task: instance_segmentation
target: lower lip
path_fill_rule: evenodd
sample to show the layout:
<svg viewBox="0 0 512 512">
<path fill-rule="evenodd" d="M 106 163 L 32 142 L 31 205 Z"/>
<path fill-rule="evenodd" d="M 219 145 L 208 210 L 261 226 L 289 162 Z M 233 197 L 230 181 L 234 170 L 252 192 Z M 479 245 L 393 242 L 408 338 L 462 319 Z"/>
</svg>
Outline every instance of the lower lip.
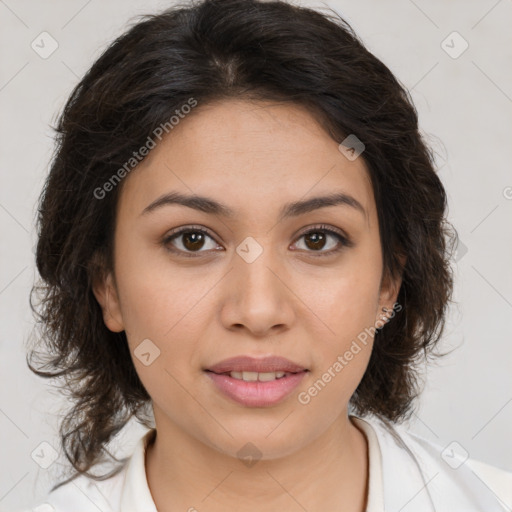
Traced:
<svg viewBox="0 0 512 512">
<path fill-rule="evenodd" d="M 285 399 L 299 384 L 306 373 L 306 371 L 295 373 L 272 381 L 262 382 L 258 381 L 250 382 L 230 377 L 229 375 L 219 374 L 207 371 L 207 375 L 211 378 L 213 382 L 220 391 L 236 402 L 243 405 L 253 407 L 264 407 L 274 405 Z"/>
</svg>

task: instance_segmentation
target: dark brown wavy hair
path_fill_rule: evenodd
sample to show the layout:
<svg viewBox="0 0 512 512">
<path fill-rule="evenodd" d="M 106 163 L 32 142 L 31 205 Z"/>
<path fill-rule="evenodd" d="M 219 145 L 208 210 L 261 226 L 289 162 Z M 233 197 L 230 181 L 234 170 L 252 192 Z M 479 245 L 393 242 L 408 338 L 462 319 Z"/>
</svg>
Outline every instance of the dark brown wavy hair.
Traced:
<svg viewBox="0 0 512 512">
<path fill-rule="evenodd" d="M 106 329 L 100 307 L 92 292 L 93 279 L 112 268 L 112 247 L 116 207 L 122 183 L 99 200 L 94 193 L 146 142 L 148 137 L 192 96 L 200 107 L 214 101 L 232 98 L 287 102 L 307 107 L 337 143 L 353 133 L 366 145 L 363 157 L 369 171 L 378 213 L 385 276 L 403 276 L 397 302 L 403 307 L 387 325 L 377 331 L 369 365 L 349 404 L 358 415 L 373 414 L 391 423 L 407 419 L 421 387 L 417 363 L 435 355 L 434 349 L 444 329 L 447 304 L 451 301 L 453 278 L 450 262 L 457 231 L 446 221 L 447 197 L 436 171 L 434 154 L 418 130 L 418 116 L 409 94 L 384 64 L 365 48 L 351 27 L 332 9 L 322 12 L 277 1 L 237 0 L 206 0 L 173 6 L 161 14 L 142 16 L 101 54 L 72 92 L 54 127 L 56 143 L 49 173 L 39 199 L 36 261 L 41 280 L 31 289 L 30 304 L 36 319 L 37 340 L 27 353 L 27 365 L 39 376 L 58 379 L 59 387 L 74 403 L 59 425 L 62 447 L 75 472 L 69 480 L 81 474 L 103 480 L 89 471 L 108 454 L 107 445 L 132 418 L 151 426 L 150 397 L 135 372 L 124 331 L 118 334 Z M 405 266 L 400 265 L 400 254 L 407 257 Z"/>
</svg>

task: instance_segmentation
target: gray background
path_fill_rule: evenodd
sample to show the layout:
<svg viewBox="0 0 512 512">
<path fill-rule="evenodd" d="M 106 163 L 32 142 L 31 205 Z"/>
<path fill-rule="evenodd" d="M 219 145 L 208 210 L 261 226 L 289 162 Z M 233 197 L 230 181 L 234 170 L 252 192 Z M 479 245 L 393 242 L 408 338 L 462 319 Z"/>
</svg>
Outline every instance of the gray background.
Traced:
<svg viewBox="0 0 512 512">
<path fill-rule="evenodd" d="M 441 348 L 457 350 L 426 371 L 427 385 L 408 428 L 443 447 L 450 445 L 456 452 L 466 450 L 471 457 L 512 471 L 512 446 L 510 435 L 512 420 L 512 271 L 512 181 L 511 162 L 512 108 L 511 38 L 512 2 L 508 0 L 449 1 L 403 0 L 384 1 L 370 0 L 357 1 L 340 0 L 327 2 L 350 22 L 371 51 L 387 64 L 409 90 L 418 109 L 422 130 L 437 152 L 439 171 L 449 197 L 449 219 L 459 232 L 461 242 L 454 263 L 456 282 L 454 298 L 458 304 L 452 308 Z M 58 449 L 57 420 L 64 404 L 57 391 L 30 372 L 25 363 L 25 343 L 34 325 L 27 299 L 36 275 L 34 259 L 36 201 L 46 175 L 53 147 L 50 128 L 73 86 L 113 38 L 121 33 L 133 15 L 160 11 L 170 2 L 142 1 L 57 0 L 51 2 L 0 0 L 1 72 L 0 76 L 1 152 L 0 224 L 2 237 L 0 275 L 0 378 L 0 510 L 11 510 L 40 501 L 66 461 L 62 455 L 46 470 L 35 463 L 30 454 L 52 451 L 43 441 Z M 40 33 L 47 31 L 59 46 L 46 60 L 33 50 L 30 43 L 42 45 Z M 128 453 L 143 429 L 131 425 L 114 446 Z M 465 42 L 452 32 L 457 31 L 470 46 L 457 57 Z M 320 2 L 302 2 L 309 6 L 323 6 Z M 45 39 L 45 49 L 50 48 L 50 39 Z"/>
</svg>

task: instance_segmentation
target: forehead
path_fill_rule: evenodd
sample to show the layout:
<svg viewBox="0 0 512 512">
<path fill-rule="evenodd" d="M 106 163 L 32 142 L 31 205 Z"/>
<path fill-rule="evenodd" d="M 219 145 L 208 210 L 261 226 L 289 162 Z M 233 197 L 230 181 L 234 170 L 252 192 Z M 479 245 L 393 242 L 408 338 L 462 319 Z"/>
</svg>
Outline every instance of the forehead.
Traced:
<svg viewBox="0 0 512 512">
<path fill-rule="evenodd" d="M 278 209 L 284 202 L 342 191 L 356 198 L 366 210 L 368 224 L 374 209 L 373 193 L 366 166 L 362 157 L 352 161 L 339 151 L 338 145 L 305 107 L 294 104 L 229 100 L 197 107 L 156 144 L 147 157 L 125 178 L 119 206 L 121 210 L 129 209 L 132 214 L 139 213 L 151 202 L 166 192 L 178 190 L 184 193 L 213 197 L 238 212 L 254 213 L 254 209 Z"/>
</svg>

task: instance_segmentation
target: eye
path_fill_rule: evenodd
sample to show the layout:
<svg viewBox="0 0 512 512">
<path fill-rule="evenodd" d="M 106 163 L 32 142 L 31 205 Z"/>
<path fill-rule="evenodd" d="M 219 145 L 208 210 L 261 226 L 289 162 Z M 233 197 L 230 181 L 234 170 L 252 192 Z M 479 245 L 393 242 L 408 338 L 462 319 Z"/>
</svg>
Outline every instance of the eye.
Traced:
<svg viewBox="0 0 512 512">
<path fill-rule="evenodd" d="M 300 236 L 299 240 L 304 239 L 305 252 L 318 252 L 313 256 L 324 256 L 331 255 L 340 251 L 345 247 L 352 247 L 353 243 L 343 233 L 331 228 L 322 225 L 311 228 Z M 327 247 L 328 250 L 322 250 Z M 303 247 L 299 247 L 299 249 L 303 249 Z"/>
<path fill-rule="evenodd" d="M 191 257 L 196 256 L 196 253 L 207 252 L 211 250 L 222 250 L 208 231 L 201 227 L 191 226 L 179 229 L 166 236 L 162 242 L 165 248 L 170 251 L 184 256 Z M 340 251 L 345 247 L 351 247 L 354 245 L 352 241 L 340 231 L 322 225 L 311 228 L 300 236 L 299 240 L 304 239 L 304 248 L 299 247 L 299 249 L 311 253 L 319 253 L 313 256 L 326 256 L 331 255 Z M 211 245 L 208 248 L 208 239 Z M 328 250 L 323 250 L 327 247 Z"/>
<path fill-rule="evenodd" d="M 163 245 L 169 250 L 187 256 L 193 256 L 193 253 L 204 252 L 217 249 L 218 245 L 213 238 L 205 229 L 198 227 L 190 226 L 174 232 L 163 240 Z M 210 241 L 210 247 L 208 247 L 208 238 Z"/>
</svg>

